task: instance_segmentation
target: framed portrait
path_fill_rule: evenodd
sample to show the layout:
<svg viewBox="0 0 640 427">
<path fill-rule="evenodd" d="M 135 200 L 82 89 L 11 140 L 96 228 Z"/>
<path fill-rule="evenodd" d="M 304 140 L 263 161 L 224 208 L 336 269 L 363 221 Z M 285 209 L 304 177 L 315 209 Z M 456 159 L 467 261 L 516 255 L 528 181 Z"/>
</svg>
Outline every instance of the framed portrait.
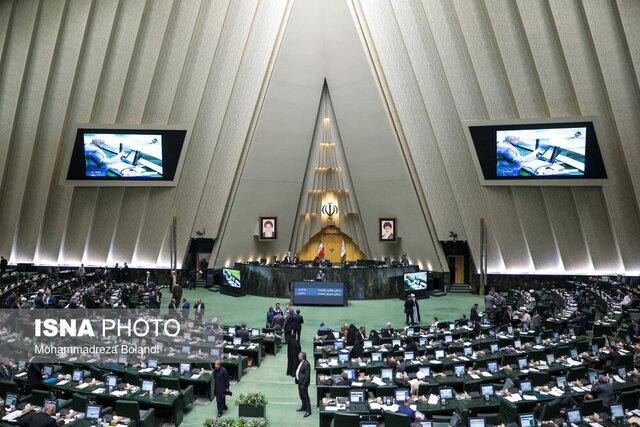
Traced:
<svg viewBox="0 0 640 427">
<path fill-rule="evenodd" d="M 259 223 L 259 240 L 264 241 L 277 240 L 277 216 L 260 216 Z"/>
<path fill-rule="evenodd" d="M 389 217 L 385 218 L 379 218 L 379 224 L 378 228 L 379 234 L 379 240 L 382 242 L 397 242 L 397 219 L 394 217 Z"/>
</svg>

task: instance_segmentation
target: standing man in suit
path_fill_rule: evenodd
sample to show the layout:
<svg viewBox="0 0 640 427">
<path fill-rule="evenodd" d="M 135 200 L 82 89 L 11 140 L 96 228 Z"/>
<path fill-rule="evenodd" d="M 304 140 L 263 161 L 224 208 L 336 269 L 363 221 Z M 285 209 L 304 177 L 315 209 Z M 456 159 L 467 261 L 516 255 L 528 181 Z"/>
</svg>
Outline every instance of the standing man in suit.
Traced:
<svg viewBox="0 0 640 427">
<path fill-rule="evenodd" d="M 8 266 L 8 262 L 7 259 L 4 258 L 4 256 L 0 256 L 0 276 L 4 275 L 6 271 Z"/>
<path fill-rule="evenodd" d="M 412 322 L 410 323 L 415 326 L 415 322 L 413 314 L 415 305 L 415 301 L 413 297 L 410 295 L 405 301 L 404 306 L 404 310 L 406 317 L 406 323 Z"/>
<path fill-rule="evenodd" d="M 295 378 L 302 404 L 300 408 L 295 411 L 300 412 L 305 412 L 304 417 L 309 417 L 311 414 L 311 406 L 308 392 L 308 388 L 310 384 L 310 365 L 306 358 L 307 357 L 305 352 L 300 352 L 298 358 L 300 362 L 297 368 Z"/>
<path fill-rule="evenodd" d="M 27 388 L 30 390 L 40 387 L 42 384 L 42 365 L 35 360 L 35 354 L 30 350 L 27 355 L 28 359 L 27 366 L 27 380 L 28 384 Z"/>
<path fill-rule="evenodd" d="M 293 265 L 294 265 L 298 266 L 296 265 L 300 264 L 300 260 L 298 256 L 296 255 L 298 254 L 294 254 L 293 260 L 292 261 Z"/>
<path fill-rule="evenodd" d="M 207 282 L 207 278 L 208 262 L 204 257 L 201 261 L 200 265 L 201 269 L 201 276 L 205 283 Z"/>
<path fill-rule="evenodd" d="M 480 322 L 480 317 L 478 312 L 478 308 L 479 306 L 477 303 L 473 305 L 473 306 L 470 313 L 470 321 L 474 323 L 475 324 L 476 322 Z"/>
<path fill-rule="evenodd" d="M 300 343 L 301 332 L 302 324 L 304 323 L 303 316 L 300 315 L 300 309 L 296 310 L 296 314 L 292 315 L 293 327 L 293 333 L 297 342 Z"/>
<path fill-rule="evenodd" d="M 77 271 L 77 275 L 80 281 L 80 285 L 83 286 L 84 286 L 85 282 L 85 278 L 86 272 L 84 266 L 84 264 L 81 264 Z"/>
<path fill-rule="evenodd" d="M 44 302 L 44 304 L 47 309 L 51 309 L 56 308 L 56 297 L 52 295 L 52 294 L 51 290 L 48 290 Z"/>
<path fill-rule="evenodd" d="M 217 406 L 217 418 L 221 417 L 224 411 L 228 409 L 226 405 L 225 398 L 227 394 L 231 394 L 229 388 L 229 375 L 227 371 L 221 364 L 221 360 L 217 359 L 214 364 L 214 393 L 216 398 Z"/>
<path fill-rule="evenodd" d="M 291 260 L 289 252 L 287 252 L 283 258 L 280 264 L 287 265 L 291 263 Z"/>
<path fill-rule="evenodd" d="M 204 315 L 205 307 L 200 298 L 199 297 L 194 305 L 195 317 L 195 318 L 198 322 L 202 322 L 202 319 Z"/>
<path fill-rule="evenodd" d="M 187 298 L 183 298 L 182 301 L 182 305 L 181 310 L 183 319 L 187 320 L 189 316 L 190 306 L 189 302 L 185 299 Z"/>
<path fill-rule="evenodd" d="M 289 305 L 287 305 L 284 313 L 285 315 L 283 329 L 284 330 L 285 342 L 289 342 L 288 337 L 292 334 L 295 321 L 294 317 L 293 312 Z"/>
<path fill-rule="evenodd" d="M 34 299 L 34 304 L 36 309 L 44 309 L 45 307 L 44 303 L 43 294 L 42 292 L 38 292 L 38 293 Z"/>
<path fill-rule="evenodd" d="M 12 381 L 14 376 L 13 371 L 10 360 L 8 357 L 3 357 L 2 360 L 2 364 L 0 367 L 0 379 L 6 381 Z"/>
<path fill-rule="evenodd" d="M 326 282 L 327 281 L 326 274 L 321 270 L 320 269 L 317 275 L 315 280 L 318 281 Z"/>
</svg>

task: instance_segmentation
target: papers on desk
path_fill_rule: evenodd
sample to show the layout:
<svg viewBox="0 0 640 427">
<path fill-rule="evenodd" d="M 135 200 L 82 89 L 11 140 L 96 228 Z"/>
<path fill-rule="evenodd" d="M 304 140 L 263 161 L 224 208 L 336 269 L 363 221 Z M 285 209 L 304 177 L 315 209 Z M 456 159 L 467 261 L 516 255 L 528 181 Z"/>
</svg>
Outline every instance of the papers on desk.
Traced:
<svg viewBox="0 0 640 427">
<path fill-rule="evenodd" d="M 200 374 L 194 374 L 192 375 L 191 375 L 190 379 L 191 379 L 195 380 L 200 378 Z"/>
<path fill-rule="evenodd" d="M 167 368 L 161 371 L 161 375 L 166 376 L 170 376 L 172 374 L 172 370 L 171 368 Z"/>
<path fill-rule="evenodd" d="M 435 394 L 430 394 L 428 400 L 428 404 L 433 405 L 437 405 L 438 403 L 438 396 L 434 395 Z"/>
<path fill-rule="evenodd" d="M 97 389 L 92 391 L 93 394 L 102 394 L 106 391 L 105 390 L 104 388 L 99 388 Z"/>
<path fill-rule="evenodd" d="M 589 424 L 593 427 L 603 427 L 602 425 L 596 422 L 589 422 Z"/>
<path fill-rule="evenodd" d="M 439 360 L 433 360 L 429 362 L 432 364 L 441 364 L 443 363 Z"/>
<path fill-rule="evenodd" d="M 530 401 L 534 401 L 538 400 L 536 396 L 532 395 L 522 395 L 522 398 L 525 400 Z"/>
<path fill-rule="evenodd" d="M 535 345 L 531 348 L 540 350 L 542 349 L 545 349 L 545 347 L 541 345 Z"/>
<path fill-rule="evenodd" d="M 504 398 L 513 403 L 514 403 L 518 402 L 522 400 L 522 397 L 518 394 L 513 394 L 510 396 L 508 396 Z"/>
<path fill-rule="evenodd" d="M 361 382 L 357 382 L 354 381 L 350 384 L 353 386 L 358 387 L 362 387 L 363 385 L 363 383 Z"/>
<path fill-rule="evenodd" d="M 580 361 L 576 361 L 572 359 L 567 359 L 567 364 L 568 362 L 569 366 L 578 366 L 582 364 L 582 362 Z"/>
<path fill-rule="evenodd" d="M 127 392 L 123 390 L 116 390 L 118 391 L 113 391 L 109 394 L 116 396 L 117 397 L 121 397 L 127 394 Z"/>
<path fill-rule="evenodd" d="M 238 350 L 245 350 L 246 348 L 246 346 L 240 346 L 239 345 Z"/>
<path fill-rule="evenodd" d="M 361 367 L 366 367 L 366 363 L 360 362 L 359 365 Z"/>
<path fill-rule="evenodd" d="M 22 372 L 20 373 L 15 375 L 16 378 L 20 378 L 24 376 L 26 376 L 26 372 Z"/>
<path fill-rule="evenodd" d="M 613 377 L 615 381 L 620 383 L 624 383 L 625 381 L 617 375 L 614 375 Z"/>
<path fill-rule="evenodd" d="M 474 373 L 470 373 L 469 376 L 474 379 L 480 379 L 480 375 L 479 377 L 478 375 Z"/>
<path fill-rule="evenodd" d="M 60 385 L 64 385 L 70 382 L 67 380 L 63 380 L 57 383 L 59 384 L 56 385 L 62 386 Z"/>
<path fill-rule="evenodd" d="M 369 405 L 370 409 L 373 410 L 377 410 L 381 409 L 381 405 L 375 402 L 370 402 Z"/>
<path fill-rule="evenodd" d="M 14 411 L 13 411 L 3 417 L 2 420 L 9 421 L 13 421 L 22 415 L 22 411 L 20 410 L 16 410 Z"/>
<path fill-rule="evenodd" d="M 486 372 L 481 372 L 481 375 L 484 377 L 491 377 L 492 375 L 491 373 L 484 371 Z"/>
<path fill-rule="evenodd" d="M 139 373 L 148 373 L 153 371 L 153 368 L 143 368 L 145 369 L 141 369 L 140 368 Z"/>
<path fill-rule="evenodd" d="M 324 410 L 329 411 L 338 411 L 338 406 L 326 406 L 324 409 Z"/>
<path fill-rule="evenodd" d="M 89 383 L 82 383 L 75 387 L 78 389 L 83 389 L 88 387 Z"/>
<path fill-rule="evenodd" d="M 460 356 L 459 359 L 463 361 L 469 361 L 469 360 L 468 358 L 464 356 Z"/>
<path fill-rule="evenodd" d="M 561 390 L 560 390 L 556 387 L 555 387 L 548 393 L 553 396 L 558 397 L 562 396 L 565 393 Z"/>
<path fill-rule="evenodd" d="M 374 377 L 371 382 L 376 385 L 381 386 L 385 385 L 385 382 L 383 381 L 378 377 Z"/>
</svg>

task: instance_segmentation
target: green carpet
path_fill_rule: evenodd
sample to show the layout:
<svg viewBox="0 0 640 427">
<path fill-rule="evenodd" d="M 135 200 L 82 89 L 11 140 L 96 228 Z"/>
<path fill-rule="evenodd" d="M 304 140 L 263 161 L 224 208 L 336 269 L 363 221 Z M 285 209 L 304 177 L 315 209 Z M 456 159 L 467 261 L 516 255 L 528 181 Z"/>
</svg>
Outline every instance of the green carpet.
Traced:
<svg viewBox="0 0 640 427">
<path fill-rule="evenodd" d="M 297 388 L 292 377 L 285 376 L 286 368 L 286 346 L 275 356 L 266 357 L 259 368 L 251 368 L 246 371 L 240 382 L 230 387 L 235 396 L 227 398 L 228 411 L 223 416 L 236 417 L 239 412 L 233 401 L 240 393 L 263 392 L 269 402 L 267 406 L 267 419 L 272 426 L 317 426 L 319 421 L 317 411 L 314 404 L 316 400 L 316 390 L 314 381 L 308 389 L 312 405 L 312 416 L 304 419 L 302 414 L 295 411 L 300 405 Z M 312 358 L 314 336 L 321 321 L 337 331 L 343 323 L 353 323 L 357 326 L 365 326 L 368 332 L 371 327 L 379 331 L 387 321 L 391 322 L 393 327 L 402 327 L 405 317 L 403 313 L 403 301 L 396 299 L 385 299 L 381 300 L 350 301 L 347 307 L 299 307 L 304 320 L 301 342 L 303 350 Z M 202 298 L 207 309 L 214 309 L 223 313 L 223 323 L 228 326 L 246 322 L 249 328 L 261 328 L 265 325 L 267 308 L 279 301 L 284 309 L 288 300 L 252 296 L 234 297 L 222 295 L 217 292 L 203 289 L 193 290 L 185 290 L 183 296 L 193 305 L 196 298 Z M 422 324 L 430 324 L 434 315 L 441 320 L 457 320 L 463 312 L 468 316 L 474 302 L 484 306 L 479 296 L 467 294 L 449 294 L 442 297 L 420 300 Z M 186 412 L 182 426 L 201 426 L 205 419 L 216 417 L 216 403 L 214 401 L 207 405 L 193 405 Z"/>
</svg>

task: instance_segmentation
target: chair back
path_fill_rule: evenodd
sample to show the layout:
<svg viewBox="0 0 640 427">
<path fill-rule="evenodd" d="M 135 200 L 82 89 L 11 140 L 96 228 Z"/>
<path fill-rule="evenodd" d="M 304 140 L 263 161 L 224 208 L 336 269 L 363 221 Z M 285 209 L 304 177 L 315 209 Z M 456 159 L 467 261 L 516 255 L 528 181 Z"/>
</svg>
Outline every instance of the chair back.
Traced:
<svg viewBox="0 0 640 427">
<path fill-rule="evenodd" d="M 518 423 L 518 408 L 516 404 L 511 402 L 505 398 L 500 401 L 499 413 L 498 418 L 501 424 L 506 425 L 510 423 Z"/>
<path fill-rule="evenodd" d="M 528 376 L 529 374 L 529 378 L 532 382 L 532 386 L 534 387 L 541 386 L 545 385 L 550 382 L 550 374 L 547 372 L 535 372 L 529 371 Z"/>
<path fill-rule="evenodd" d="M 545 404 L 541 412 L 540 420 L 546 421 L 554 419 L 558 417 L 560 413 L 560 409 L 561 399 L 555 399 Z"/>
<path fill-rule="evenodd" d="M 410 418 L 405 414 L 396 413 L 388 411 L 384 413 L 384 417 L 385 427 L 408 427 L 410 424 Z"/>
<path fill-rule="evenodd" d="M 584 417 L 584 415 L 592 415 L 595 413 L 604 411 L 605 408 L 603 404 L 602 399 L 594 399 L 588 400 L 584 399 L 582 403 L 581 408 L 581 413 Z"/>
<path fill-rule="evenodd" d="M 135 421 L 140 421 L 140 412 L 139 405 L 137 401 L 120 400 L 116 400 L 115 405 L 115 412 L 117 415 L 129 418 Z"/>
<path fill-rule="evenodd" d="M 635 390 L 625 391 L 620 392 L 619 395 L 620 399 L 619 400 L 625 410 L 633 410 L 638 408 L 638 402 L 640 395 L 640 390 L 636 389 Z"/>
<path fill-rule="evenodd" d="M 577 367 L 574 367 L 569 369 L 567 373 L 567 381 L 575 381 L 586 377 L 587 375 L 587 370 L 585 366 L 581 366 Z"/>
<path fill-rule="evenodd" d="M 349 413 L 345 413 L 336 412 L 334 415 L 334 420 L 333 427 L 359 427 L 360 423 L 360 416 L 357 414 Z"/>
<path fill-rule="evenodd" d="M 124 381 L 129 384 L 138 386 L 141 384 L 139 375 L 136 373 L 129 372 L 125 371 L 124 374 Z"/>
<path fill-rule="evenodd" d="M 162 377 L 158 379 L 158 386 L 160 387 L 164 387 L 173 390 L 180 390 L 180 381 L 178 378 Z"/>
<path fill-rule="evenodd" d="M 37 390 L 33 389 L 31 393 L 31 397 L 30 402 L 31 403 L 35 405 L 42 406 L 44 402 L 44 400 L 49 399 L 53 399 L 53 393 L 49 391 L 41 390 Z"/>
<path fill-rule="evenodd" d="M 351 388 L 350 386 L 337 386 L 335 385 L 330 388 L 330 396 L 331 398 L 342 397 L 349 397 L 349 392 Z"/>
<path fill-rule="evenodd" d="M 380 386 L 375 389 L 376 397 L 395 397 L 395 392 L 397 388 L 397 386 L 393 385 L 387 385 L 385 386 Z"/>
<path fill-rule="evenodd" d="M 90 404 L 90 400 L 87 396 L 77 393 L 73 393 L 72 396 L 72 409 L 79 412 L 84 412 L 89 404 Z"/>
</svg>

